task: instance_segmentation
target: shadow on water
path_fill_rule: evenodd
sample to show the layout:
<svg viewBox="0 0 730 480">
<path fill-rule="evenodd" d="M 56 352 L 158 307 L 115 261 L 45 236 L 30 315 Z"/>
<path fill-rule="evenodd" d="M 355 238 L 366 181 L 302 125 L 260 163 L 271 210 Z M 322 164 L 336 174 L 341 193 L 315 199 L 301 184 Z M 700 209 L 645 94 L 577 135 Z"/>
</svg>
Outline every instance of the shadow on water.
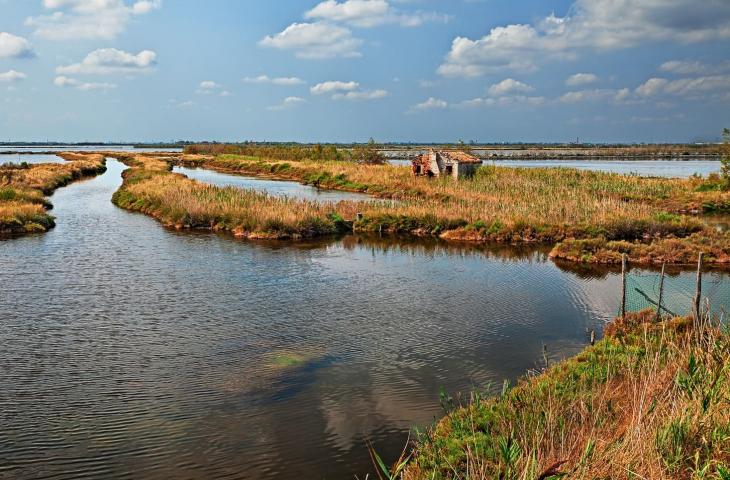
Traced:
<svg viewBox="0 0 730 480">
<path fill-rule="evenodd" d="M 451 394 L 498 385 L 541 364 L 543 343 L 554 360 L 577 353 L 587 343 L 587 330 L 599 330 L 616 312 L 621 281 L 617 272 L 566 268 L 549 261 L 546 249 L 456 245 L 430 239 L 354 236 L 298 243 L 241 241 L 225 235 L 168 230 L 146 216 L 117 209 L 109 200 L 121 183 L 122 164 L 110 159 L 105 175 L 58 190 L 52 198 L 58 227 L 47 234 L 0 241 L 0 385 L 0 477 L 20 478 L 348 478 L 373 472 L 364 439 L 369 438 L 387 459 L 396 458 L 412 426 L 426 426 L 442 414 L 437 395 L 441 387 Z"/>
</svg>

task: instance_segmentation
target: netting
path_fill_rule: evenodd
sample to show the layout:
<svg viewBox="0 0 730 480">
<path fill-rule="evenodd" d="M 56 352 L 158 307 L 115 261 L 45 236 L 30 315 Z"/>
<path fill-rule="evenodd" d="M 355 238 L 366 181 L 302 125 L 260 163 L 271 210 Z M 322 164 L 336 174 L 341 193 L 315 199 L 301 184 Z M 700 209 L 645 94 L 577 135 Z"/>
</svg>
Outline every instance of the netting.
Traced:
<svg viewBox="0 0 730 480">
<path fill-rule="evenodd" d="M 696 274 L 665 274 L 661 296 L 661 315 L 680 316 L 690 315 L 694 312 L 696 285 Z M 658 308 L 662 278 L 660 273 L 628 273 L 626 279 L 626 312 L 632 312 Z M 701 304 L 705 312 L 709 308 L 712 314 L 727 318 L 726 312 L 730 314 L 730 281 L 720 273 L 708 272 L 702 275 Z"/>
</svg>

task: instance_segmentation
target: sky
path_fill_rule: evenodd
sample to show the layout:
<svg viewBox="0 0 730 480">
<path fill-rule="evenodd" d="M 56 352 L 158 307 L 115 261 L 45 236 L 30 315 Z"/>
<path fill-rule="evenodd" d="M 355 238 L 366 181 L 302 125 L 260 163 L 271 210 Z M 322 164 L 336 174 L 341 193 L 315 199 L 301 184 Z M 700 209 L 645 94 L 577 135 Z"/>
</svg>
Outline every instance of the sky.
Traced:
<svg viewBox="0 0 730 480">
<path fill-rule="evenodd" d="M 181 140 L 339 142 L 364 141 L 371 137 L 382 142 L 568 142 L 686 142 L 716 140 L 723 127 L 730 127 L 730 0 L 77 0 L 0 0 L 0 141 L 166 141 Z"/>
</svg>

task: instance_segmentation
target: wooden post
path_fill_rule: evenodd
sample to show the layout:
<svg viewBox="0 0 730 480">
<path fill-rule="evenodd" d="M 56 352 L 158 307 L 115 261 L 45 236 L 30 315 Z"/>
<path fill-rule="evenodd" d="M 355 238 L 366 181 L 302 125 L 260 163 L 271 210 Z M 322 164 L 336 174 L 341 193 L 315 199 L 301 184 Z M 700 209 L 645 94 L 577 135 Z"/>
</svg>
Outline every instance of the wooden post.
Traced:
<svg viewBox="0 0 730 480">
<path fill-rule="evenodd" d="M 625 318 L 626 312 L 626 296 L 627 274 L 627 269 L 628 259 L 627 254 L 622 254 L 622 296 L 621 311 L 621 315 L 622 319 Z"/>
<path fill-rule="evenodd" d="M 665 275 L 665 271 L 666 263 L 663 263 L 662 266 L 659 291 L 657 306 L 656 319 L 658 322 L 661 318 L 661 314 L 663 295 Z"/>
<path fill-rule="evenodd" d="M 699 323 L 701 320 L 701 305 L 702 283 L 702 278 L 703 260 L 704 254 L 700 251 L 698 261 L 697 275 L 696 286 L 696 292 L 694 300 L 694 313 L 696 322 Z"/>
<path fill-rule="evenodd" d="M 590 342 L 591 346 L 594 346 L 595 344 L 595 330 L 591 330 L 590 335 Z"/>
</svg>

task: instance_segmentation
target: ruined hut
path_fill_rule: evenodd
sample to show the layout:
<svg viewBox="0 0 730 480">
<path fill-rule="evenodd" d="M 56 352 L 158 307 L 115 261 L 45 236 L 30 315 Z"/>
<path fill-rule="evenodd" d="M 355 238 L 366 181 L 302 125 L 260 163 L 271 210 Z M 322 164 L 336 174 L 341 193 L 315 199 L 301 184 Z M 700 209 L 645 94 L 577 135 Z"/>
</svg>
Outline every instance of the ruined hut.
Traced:
<svg viewBox="0 0 730 480">
<path fill-rule="evenodd" d="M 450 176 L 456 179 L 466 177 L 470 177 L 474 175 L 477 169 L 483 162 L 476 157 L 462 151 L 450 150 L 435 150 L 431 149 L 429 152 L 419 156 L 412 160 L 412 171 L 415 176 L 426 176 L 431 177 Z"/>
</svg>

